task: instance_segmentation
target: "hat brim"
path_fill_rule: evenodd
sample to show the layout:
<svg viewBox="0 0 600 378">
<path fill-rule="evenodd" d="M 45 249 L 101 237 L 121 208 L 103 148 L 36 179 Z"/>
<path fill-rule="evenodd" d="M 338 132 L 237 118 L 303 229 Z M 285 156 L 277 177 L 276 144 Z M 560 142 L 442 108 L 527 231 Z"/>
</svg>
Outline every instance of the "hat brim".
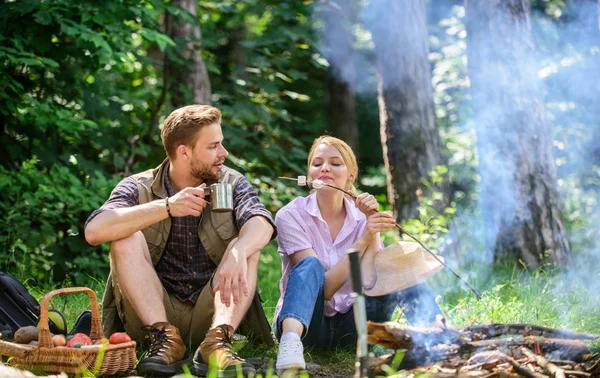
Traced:
<svg viewBox="0 0 600 378">
<path fill-rule="evenodd" d="M 391 245 L 377 253 L 374 261 L 376 276 L 376 281 L 374 286 L 364 291 L 365 295 L 370 296 L 379 296 L 406 289 L 424 281 L 430 278 L 441 270 L 443 266 L 436 258 L 423 251 L 422 247 L 416 243 L 404 242 L 399 242 Z M 444 261 L 443 257 L 435 255 L 442 261 Z"/>
</svg>

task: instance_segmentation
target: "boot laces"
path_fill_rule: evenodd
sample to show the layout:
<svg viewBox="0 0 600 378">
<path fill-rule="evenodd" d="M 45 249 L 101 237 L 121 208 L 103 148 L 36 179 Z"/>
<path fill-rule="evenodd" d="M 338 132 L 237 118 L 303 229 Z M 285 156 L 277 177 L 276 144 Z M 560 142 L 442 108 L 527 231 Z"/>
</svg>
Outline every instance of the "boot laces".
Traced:
<svg viewBox="0 0 600 378">
<path fill-rule="evenodd" d="M 217 332 L 221 333 L 223 337 L 216 337 L 214 338 L 220 341 L 217 345 L 221 345 L 226 352 L 229 357 L 236 360 L 240 361 L 245 362 L 245 360 L 238 356 L 234 349 L 233 344 L 234 340 L 233 339 L 233 335 L 228 334 L 226 327 L 222 326 L 218 326 L 219 330 Z"/>
<path fill-rule="evenodd" d="M 151 325 L 149 326 L 144 326 L 143 330 L 149 331 L 151 334 L 152 342 L 148 352 L 148 357 L 161 356 L 163 355 L 165 350 L 170 346 L 167 344 L 172 344 L 173 342 L 170 337 L 173 335 L 169 331 L 166 326 L 159 328 L 157 328 Z"/>
</svg>

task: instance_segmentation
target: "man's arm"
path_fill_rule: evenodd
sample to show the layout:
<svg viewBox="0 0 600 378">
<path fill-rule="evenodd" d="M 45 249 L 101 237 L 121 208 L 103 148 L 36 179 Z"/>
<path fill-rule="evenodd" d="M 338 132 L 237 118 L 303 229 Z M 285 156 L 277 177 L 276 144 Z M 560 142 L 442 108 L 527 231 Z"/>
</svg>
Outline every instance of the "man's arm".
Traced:
<svg viewBox="0 0 600 378">
<path fill-rule="evenodd" d="M 85 237 L 87 242 L 92 245 L 98 245 L 102 243 L 117 240 L 128 237 L 139 231 L 168 217 L 167 204 L 165 199 L 161 199 L 133 206 L 108 209 L 95 216 L 85 227 Z M 198 187 L 190 187 L 182 190 L 168 199 L 170 213 L 172 217 L 193 216 L 199 216 L 207 203 L 204 199 L 204 183 Z"/>
<path fill-rule="evenodd" d="M 247 258 L 264 248 L 271 239 L 275 230 L 269 221 L 259 215 L 251 218 L 243 225 L 237 240 L 234 246 L 234 248 L 244 251 L 245 256 Z"/>
<path fill-rule="evenodd" d="M 87 225 L 85 229 L 85 238 L 88 243 L 95 246 L 103 243 L 121 239 L 130 236 L 136 232 L 165 219 L 168 217 L 165 200 L 162 199 L 131 207 L 106 210 L 94 217 Z"/>
<path fill-rule="evenodd" d="M 253 254 L 260 251 L 270 241 L 274 231 L 272 224 L 268 220 L 261 216 L 254 216 L 245 223 L 240 230 L 238 238 L 234 245 L 235 249 L 242 251 L 247 259 Z"/>
<path fill-rule="evenodd" d="M 239 299 L 240 285 L 245 296 L 250 295 L 247 282 L 247 259 L 259 251 L 270 241 L 274 231 L 272 224 L 262 216 L 254 216 L 245 222 L 240 231 L 238 237 L 227 250 L 222 260 L 216 277 L 217 281 L 214 287 L 215 291 L 221 290 L 221 299 L 226 306 L 229 307 L 232 296 L 234 305 L 238 303 Z"/>
</svg>

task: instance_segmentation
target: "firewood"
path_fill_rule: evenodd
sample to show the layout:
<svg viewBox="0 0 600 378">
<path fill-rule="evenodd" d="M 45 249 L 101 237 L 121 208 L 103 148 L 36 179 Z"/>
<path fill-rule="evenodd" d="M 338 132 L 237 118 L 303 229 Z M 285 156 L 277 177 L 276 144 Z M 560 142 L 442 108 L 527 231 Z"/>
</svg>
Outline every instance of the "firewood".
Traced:
<svg viewBox="0 0 600 378">
<path fill-rule="evenodd" d="M 435 345 L 441 343 L 451 343 L 462 342 L 461 335 L 453 329 L 411 327 L 402 325 L 395 322 L 378 323 L 372 322 L 367 322 L 368 338 L 368 343 L 380 345 L 386 348 L 395 349 L 408 349 L 416 343 L 419 345 Z"/>
<path fill-rule="evenodd" d="M 424 328 L 404 326 L 395 322 L 379 323 L 368 322 L 368 342 L 393 349 L 404 349 L 404 356 L 400 364 L 400 369 L 410 369 L 434 365 L 457 369 L 454 374 L 473 377 L 472 373 L 485 371 L 495 377 L 512 377 L 516 374 L 531 378 L 547 377 L 544 372 L 556 378 L 564 378 L 568 376 L 585 377 L 600 376 L 600 357 L 590 352 L 588 340 L 596 339 L 598 336 L 529 325 L 518 325 L 511 324 L 470 327 L 459 329 L 452 329 L 444 326 Z M 435 372 L 427 371 L 434 376 L 443 377 L 451 372 L 439 370 Z M 380 367 L 391 362 L 392 357 L 379 361 Z M 566 371 L 573 372 L 579 370 L 584 374 L 567 374 Z M 511 335 L 517 337 L 499 338 L 493 337 Z M 550 356 L 554 361 L 549 361 Z"/>
<path fill-rule="evenodd" d="M 499 371 L 496 373 L 496 377 L 501 378 L 521 378 L 522 376 L 518 374 L 513 373 L 506 371 Z"/>
<path fill-rule="evenodd" d="M 565 370 L 565 375 L 570 376 L 590 377 L 592 376 L 592 374 L 587 372 L 571 370 Z"/>
<path fill-rule="evenodd" d="M 589 372 L 596 371 L 597 369 L 600 373 L 600 359 L 598 355 L 599 354 L 594 354 L 594 356 L 589 359 L 587 359 L 584 365 L 584 369 Z"/>
<path fill-rule="evenodd" d="M 548 338 L 561 339 L 584 340 L 594 340 L 600 338 L 600 335 L 588 334 L 550 328 L 528 324 L 497 324 L 493 323 L 488 325 L 472 326 L 465 327 L 458 330 L 463 336 L 477 339 L 477 337 L 485 336 L 486 339 L 502 336 L 516 335 L 527 336 L 535 336 Z"/>
<path fill-rule="evenodd" d="M 497 351 L 490 351 L 478 353 L 474 354 L 469 360 L 469 363 L 474 362 L 484 362 L 491 363 L 491 361 L 501 361 L 507 363 L 511 365 L 515 371 L 524 376 L 532 378 L 541 378 L 546 376 L 533 372 L 523 368 L 512 358 L 504 353 Z"/>
<path fill-rule="evenodd" d="M 535 354 L 530 350 L 528 348 L 522 347 L 521 350 L 526 356 L 535 361 L 538 365 L 542 367 L 556 378 L 566 378 L 563 370 L 543 357 Z"/>
<path fill-rule="evenodd" d="M 474 351 L 485 350 L 499 349 L 504 351 L 510 349 L 515 349 L 524 346 L 531 348 L 535 345 L 539 345 L 546 354 L 558 351 L 563 359 L 568 359 L 577 362 L 582 361 L 585 354 L 589 353 L 589 345 L 583 341 L 577 340 L 551 339 L 532 337 L 518 338 L 497 339 L 478 341 L 463 344 L 461 347 L 461 353 L 462 357 L 471 355 Z"/>
<path fill-rule="evenodd" d="M 473 371 L 471 372 L 467 372 L 445 373 L 440 372 L 438 373 L 433 373 L 426 376 L 429 378 L 490 378 L 495 376 L 495 373 L 490 372 L 486 371 Z"/>
</svg>

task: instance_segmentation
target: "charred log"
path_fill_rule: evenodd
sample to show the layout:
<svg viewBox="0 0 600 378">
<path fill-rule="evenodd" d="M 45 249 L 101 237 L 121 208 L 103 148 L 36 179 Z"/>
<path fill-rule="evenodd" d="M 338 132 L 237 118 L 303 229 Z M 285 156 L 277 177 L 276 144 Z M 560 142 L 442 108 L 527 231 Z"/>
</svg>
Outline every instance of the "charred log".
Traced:
<svg viewBox="0 0 600 378">
<path fill-rule="evenodd" d="M 588 334 L 550 328 L 528 324 L 494 324 L 464 327 L 459 330 L 461 334 L 474 340 L 480 340 L 509 335 L 534 336 L 562 339 L 593 340 L 600 338 L 600 335 Z"/>
<path fill-rule="evenodd" d="M 367 322 L 369 343 L 392 349 L 402 349 L 404 354 L 398 369 L 414 369 L 418 367 L 430 369 L 441 366 L 455 369 L 451 371 L 428 371 L 434 376 L 464 376 L 509 377 L 513 376 L 538 378 L 546 376 L 559 377 L 588 377 L 600 376 L 600 361 L 597 354 L 590 353 L 589 340 L 597 340 L 600 336 L 526 324 L 492 324 L 485 326 L 472 326 L 459 329 L 437 327 L 431 328 L 422 328 L 406 326 L 394 322 L 380 323 Z M 383 373 L 383 367 L 392 363 L 396 355 L 381 356 L 371 362 L 371 374 L 376 375 Z"/>
</svg>

